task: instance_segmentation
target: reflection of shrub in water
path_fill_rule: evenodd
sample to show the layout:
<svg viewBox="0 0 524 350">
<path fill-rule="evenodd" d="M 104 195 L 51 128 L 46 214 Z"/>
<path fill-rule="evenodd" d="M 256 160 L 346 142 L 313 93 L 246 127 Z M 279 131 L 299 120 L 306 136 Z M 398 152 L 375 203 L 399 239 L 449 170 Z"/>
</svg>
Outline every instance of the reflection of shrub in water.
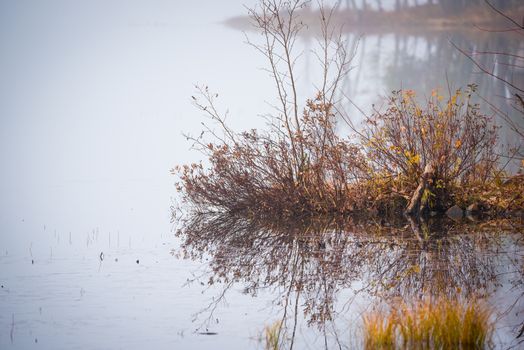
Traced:
<svg viewBox="0 0 524 350">
<path fill-rule="evenodd" d="M 198 259 L 209 256 L 210 273 L 202 278 L 210 284 L 221 283 L 226 290 L 236 283 L 241 283 L 246 293 L 255 295 L 261 290 L 274 290 L 276 304 L 288 309 L 300 298 L 300 307 L 309 323 L 320 325 L 333 320 L 339 292 L 345 289 L 352 289 L 357 283 L 360 289 L 354 293 L 362 293 L 387 299 L 398 297 L 408 300 L 425 295 L 436 297 L 444 295 L 482 296 L 489 293 L 500 283 L 497 270 L 503 264 L 497 252 L 509 244 L 520 244 L 511 240 L 505 242 L 495 234 L 499 228 L 485 226 L 485 233 L 481 228 L 458 225 L 447 226 L 429 227 L 421 229 L 427 233 L 416 240 L 410 225 L 387 226 L 364 224 L 356 222 L 313 221 L 305 222 L 283 221 L 265 221 L 220 215 L 196 215 L 188 220 L 178 234 L 182 239 L 182 255 L 189 258 Z"/>
<path fill-rule="evenodd" d="M 364 343 L 366 349 L 482 349 L 490 344 L 494 328 L 491 309 L 487 305 L 476 299 L 467 301 L 447 298 L 429 299 L 430 298 L 409 304 L 401 303 L 392 305 L 388 311 L 373 311 L 363 315 L 364 333 Z"/>
</svg>

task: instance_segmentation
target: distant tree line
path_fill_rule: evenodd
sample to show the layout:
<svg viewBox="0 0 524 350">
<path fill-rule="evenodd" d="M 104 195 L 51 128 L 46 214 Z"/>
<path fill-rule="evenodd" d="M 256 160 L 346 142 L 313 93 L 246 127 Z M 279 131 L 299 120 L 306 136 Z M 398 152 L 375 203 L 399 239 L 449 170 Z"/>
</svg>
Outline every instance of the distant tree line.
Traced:
<svg viewBox="0 0 524 350">
<path fill-rule="evenodd" d="M 472 6 L 482 5 L 487 0 L 395 0 L 394 4 L 394 8 L 397 12 L 413 6 L 430 5 L 434 4 L 438 5 L 447 13 L 455 13 L 458 11 L 463 11 Z M 356 10 L 362 10 L 377 9 L 381 12 L 384 8 L 384 2 L 388 3 L 388 1 L 378 0 L 345 0 L 346 8 Z M 502 10 L 522 3 L 522 0 L 488 0 L 492 5 Z"/>
<path fill-rule="evenodd" d="M 468 7 L 481 5 L 485 4 L 485 0 L 437 0 L 437 2 L 442 8 L 445 12 L 454 13 L 452 12 L 462 11 L 466 10 Z M 508 8 L 515 5 L 522 4 L 522 0 L 489 0 L 490 4 L 501 10 Z"/>
</svg>

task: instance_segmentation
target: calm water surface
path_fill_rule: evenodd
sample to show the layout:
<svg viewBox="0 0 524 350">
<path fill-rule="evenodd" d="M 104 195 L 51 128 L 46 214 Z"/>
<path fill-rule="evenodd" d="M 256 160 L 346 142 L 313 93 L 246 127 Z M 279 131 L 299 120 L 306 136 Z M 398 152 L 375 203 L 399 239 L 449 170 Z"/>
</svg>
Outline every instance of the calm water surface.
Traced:
<svg viewBox="0 0 524 350">
<path fill-rule="evenodd" d="M 271 225 L 220 218 L 199 218 L 175 236 L 170 207 L 177 202 L 170 167 L 199 159 L 181 133 L 199 134 L 203 116 L 190 104 L 195 83 L 207 84 L 220 94 L 219 106 L 229 110 L 231 124 L 238 130 L 263 127 L 264 121 L 256 116 L 271 111 L 267 103 L 274 98 L 271 82 L 262 70 L 264 59 L 244 43 L 244 34 L 225 20 L 246 13 L 240 1 L 171 2 L 165 1 L 101 1 L 80 2 L 58 1 L 5 1 L 0 4 L 0 165 L 0 349 L 133 349 L 152 348 L 231 349 L 264 348 L 258 339 L 263 328 L 286 316 L 287 338 L 301 348 L 358 347 L 360 314 L 377 303 L 380 297 L 410 296 L 429 289 L 459 288 L 466 295 L 475 290 L 486 294 L 500 317 L 495 339 L 499 347 L 514 344 L 515 329 L 522 321 L 522 228 L 512 226 L 505 234 L 495 227 L 474 236 L 475 229 L 431 228 L 432 238 L 423 242 L 414 239 L 411 226 L 397 228 L 393 238 L 366 238 L 373 228 L 306 225 Z M 372 103 L 379 103 L 378 95 L 403 87 L 430 94 L 431 89 L 446 86 L 446 71 L 456 87 L 482 79 L 448 44 L 449 37 L 461 44 L 513 47 L 511 43 L 460 33 L 367 33 L 348 33 L 348 44 L 358 48 L 352 72 L 346 86 L 354 101 L 368 111 Z M 307 58 L 298 66 L 303 98 L 309 97 L 316 72 L 314 59 Z M 299 42 L 306 51 L 314 44 L 310 33 Z M 405 269 L 415 266 L 438 266 L 415 274 Z M 505 95 L 503 87 L 493 85 L 498 94 Z M 386 270 L 393 262 L 400 270 Z M 440 238 L 451 229 L 450 238 Z"/>
</svg>

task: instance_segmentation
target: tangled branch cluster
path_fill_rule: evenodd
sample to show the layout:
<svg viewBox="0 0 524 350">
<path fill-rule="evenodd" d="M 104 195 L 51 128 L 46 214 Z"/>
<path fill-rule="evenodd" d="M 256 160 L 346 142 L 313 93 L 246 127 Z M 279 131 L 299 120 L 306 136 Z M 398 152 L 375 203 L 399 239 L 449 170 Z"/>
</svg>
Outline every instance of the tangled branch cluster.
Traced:
<svg viewBox="0 0 524 350">
<path fill-rule="evenodd" d="M 426 182 L 419 200 L 423 209 L 444 210 L 458 201 L 467 202 L 471 198 L 456 198 L 467 193 L 461 189 L 490 184 L 501 175 L 496 154 L 497 129 L 471 100 L 472 86 L 464 92 L 458 90 L 446 99 L 435 91 L 424 106 L 419 105 L 413 91 L 397 91 L 390 97 L 388 109 L 374 113 L 361 128 L 354 126 L 341 107 L 342 91 L 341 82 L 348 76 L 352 55 L 348 52 L 341 36 L 331 24 L 333 12 L 321 6 L 319 12 L 321 33 L 316 54 L 323 73 L 315 97 L 302 105 L 298 99 L 295 65 L 298 57 L 295 47 L 297 36 L 305 27 L 299 17 L 304 1 L 262 0 L 257 8 L 250 11 L 251 20 L 261 35 L 261 43 L 248 42 L 266 57 L 277 95 L 276 111 L 268 119 L 268 129 L 263 131 L 234 132 L 226 122 L 226 117 L 217 110 L 215 100 L 217 96 L 206 87 L 201 87 L 193 102 L 219 127 L 219 132 L 207 126 L 200 137 L 189 137 L 209 161 L 209 167 L 199 163 L 175 168 L 173 172 L 181 177 L 177 187 L 186 201 L 202 212 L 211 209 L 232 213 L 280 215 L 291 216 L 364 212 L 378 212 L 403 210 L 422 179 Z M 337 133 L 337 124 L 340 120 L 348 122 L 354 132 L 353 136 L 343 137 Z M 512 203 L 522 206 L 522 193 Z M 211 134 L 212 142 L 204 140 Z M 423 172 L 431 168 L 429 176 Z"/>
</svg>

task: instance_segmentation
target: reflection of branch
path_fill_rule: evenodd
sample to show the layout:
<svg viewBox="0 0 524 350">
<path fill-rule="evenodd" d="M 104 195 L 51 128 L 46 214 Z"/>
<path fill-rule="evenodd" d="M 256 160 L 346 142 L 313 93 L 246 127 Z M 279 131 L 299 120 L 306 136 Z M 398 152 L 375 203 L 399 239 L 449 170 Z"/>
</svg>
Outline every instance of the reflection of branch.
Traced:
<svg viewBox="0 0 524 350">
<path fill-rule="evenodd" d="M 480 234 L 484 228 L 474 227 L 475 235 L 470 235 L 471 227 L 460 224 L 431 226 L 431 220 L 421 226 L 414 226 L 423 242 L 415 239 L 410 225 L 379 226 L 357 225 L 353 222 L 340 223 L 310 222 L 264 222 L 259 220 L 233 217 L 216 214 L 215 216 L 190 218 L 178 235 L 182 240 L 183 256 L 198 259 L 209 256 L 210 278 L 209 286 L 217 281 L 222 282 L 224 286 L 219 295 L 205 308 L 196 315 L 209 312 L 202 325 L 208 324 L 215 318 L 214 313 L 234 284 L 240 281 L 254 294 L 259 290 L 271 288 L 276 291 L 273 305 L 278 305 L 281 318 L 281 333 L 277 339 L 286 339 L 286 346 L 296 346 L 302 312 L 307 326 L 316 325 L 325 335 L 323 341 L 331 347 L 342 346 L 335 325 L 335 318 L 347 311 L 357 295 L 381 296 L 385 298 L 398 297 L 408 300 L 423 293 L 435 296 L 450 293 L 459 293 L 469 297 L 507 280 L 507 270 L 503 276 L 496 270 L 503 265 L 506 270 L 509 265 L 501 262 L 506 244 L 521 248 L 523 241 L 513 241 L 513 235 L 504 241 L 497 241 L 496 236 Z M 352 291 L 352 295 L 335 308 L 337 297 L 343 291 Z M 492 232 L 503 226 L 499 222 L 497 228 L 486 226 L 486 232 Z M 333 329 L 327 340 L 327 327 L 333 323 Z M 519 227 L 511 227 L 511 232 L 519 232 Z M 512 280 L 516 273 L 509 271 Z"/>
<path fill-rule="evenodd" d="M 472 63 L 484 73 L 510 86 L 520 92 L 524 93 L 524 89 L 517 86 L 505 79 L 493 73 L 483 66 L 469 54 L 455 44 L 454 42 L 450 41 L 451 45 L 470 60 Z"/>
<path fill-rule="evenodd" d="M 295 283 L 294 283 L 296 271 L 297 266 L 296 266 L 298 258 L 299 258 L 299 254 L 298 253 L 295 257 L 295 261 L 293 262 L 291 279 L 289 285 L 289 287 L 287 293 L 285 297 L 284 305 L 284 309 L 282 318 L 281 323 L 282 326 L 280 327 L 278 332 L 277 339 L 280 339 L 281 333 L 282 328 L 284 328 L 286 324 L 287 312 L 289 303 L 289 299 L 294 287 L 295 287 Z M 293 331 L 293 336 L 292 338 L 290 347 L 292 348 L 294 340 L 294 335 L 295 331 Z M 298 292 L 297 295 L 299 294 Z M 296 311 L 295 314 L 296 316 Z M 295 325 L 296 327 L 296 322 Z"/>
<path fill-rule="evenodd" d="M 292 336 L 290 346 L 290 350 L 292 350 L 294 344 L 296 333 L 297 326 L 298 322 L 298 307 L 300 295 L 300 291 L 298 290 L 296 293 L 295 303 L 293 327 Z"/>
<path fill-rule="evenodd" d="M 421 242 L 423 242 L 421 231 L 419 224 L 411 215 L 406 215 L 406 217 L 408 220 L 410 224 L 412 230 L 415 235 L 416 238 Z"/>
<path fill-rule="evenodd" d="M 198 316 L 209 311 L 208 317 L 200 323 L 196 330 L 198 330 L 206 324 L 206 328 L 210 323 L 214 315 L 214 313 L 221 301 L 225 300 L 225 296 L 227 291 L 231 288 L 235 281 L 232 279 L 223 289 L 218 298 L 212 300 L 208 305 L 197 312 L 193 316 L 193 322 L 198 318 Z"/>
<path fill-rule="evenodd" d="M 471 53 L 472 57 L 474 55 L 496 55 L 512 57 L 524 60 L 524 56 L 520 55 L 512 54 L 503 52 L 491 51 L 476 51 Z"/>
<path fill-rule="evenodd" d="M 516 34 L 523 35 L 524 35 L 521 31 L 520 33 L 521 28 L 514 28 L 496 29 L 490 29 L 481 27 L 477 25 L 475 25 L 473 26 L 480 30 L 485 32 L 496 33 L 505 33 L 512 32 Z"/>
<path fill-rule="evenodd" d="M 524 24 L 520 24 L 517 22 L 512 18 L 504 13 L 493 5 L 487 0 L 485 0 L 486 4 L 493 10 L 503 17 L 510 21 L 510 22 L 516 26 L 520 29 L 524 29 Z"/>
</svg>

